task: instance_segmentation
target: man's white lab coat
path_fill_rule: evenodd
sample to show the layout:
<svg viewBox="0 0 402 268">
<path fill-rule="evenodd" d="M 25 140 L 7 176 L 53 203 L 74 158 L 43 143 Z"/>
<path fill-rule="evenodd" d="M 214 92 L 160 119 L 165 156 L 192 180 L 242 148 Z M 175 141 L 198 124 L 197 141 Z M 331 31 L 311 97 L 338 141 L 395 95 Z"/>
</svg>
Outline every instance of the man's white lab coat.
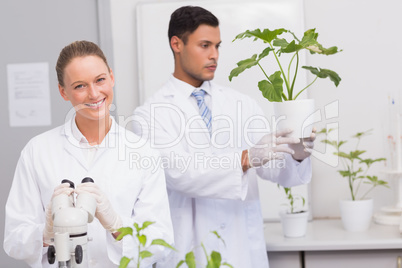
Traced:
<svg viewBox="0 0 402 268">
<path fill-rule="evenodd" d="M 134 222 L 141 224 L 145 221 L 156 221 L 153 225 L 149 226 L 146 233 L 149 243 L 152 239 L 160 238 L 169 243 L 173 244 L 173 231 L 170 218 L 164 175 L 162 168 L 158 166 L 143 168 L 132 160 L 140 156 L 150 159 L 160 159 L 159 152 L 144 145 L 140 148 L 136 148 L 137 136 L 121 127 L 113 120 L 111 129 L 100 146 L 90 166 L 88 164 L 77 140 L 73 137 L 71 129 L 71 121 L 66 122 L 63 126 L 56 128 L 37 136 L 29 141 L 21 153 L 6 206 L 6 216 L 4 246 L 6 253 L 14 258 L 24 260 L 32 267 L 56 267 L 57 261 L 53 266 L 49 265 L 46 255 L 48 248 L 42 246 L 42 239 L 45 222 L 45 208 L 50 201 L 54 189 L 65 178 L 71 180 L 77 186 L 84 177 L 91 177 L 99 187 L 107 196 L 115 211 L 122 219 L 124 226 L 133 227 Z M 88 237 L 93 238 L 87 245 L 89 267 L 117 267 L 122 256 L 133 257 L 137 251 L 137 244 L 131 236 L 124 237 L 123 241 L 116 242 L 110 233 L 104 229 L 96 218 L 92 223 L 88 223 Z M 149 262 L 169 253 L 160 246 L 154 247 L 151 251 L 155 254 L 154 258 L 144 260 L 142 267 L 149 266 Z"/>
<path fill-rule="evenodd" d="M 249 148 L 258 141 L 269 128 L 258 105 L 249 97 L 233 90 L 221 87 L 211 82 L 204 82 L 201 87 L 210 95 L 209 106 L 212 112 L 212 137 L 210 137 L 204 122 L 201 118 L 195 102 L 190 96 L 195 88 L 173 77 L 143 105 L 134 111 L 134 132 L 151 140 L 151 145 L 159 149 L 166 160 L 164 164 L 173 225 L 175 234 L 175 245 L 179 252 L 173 256 L 169 264 L 164 264 L 160 267 L 173 267 L 189 251 L 194 250 L 198 263 L 205 263 L 205 256 L 200 245 L 204 244 L 208 252 L 215 250 L 221 253 L 223 260 L 237 268 L 268 268 L 268 263 L 263 231 L 263 222 L 260 206 L 257 182 L 257 174 L 263 178 L 288 187 L 309 182 L 311 178 L 311 164 L 309 158 L 298 164 L 289 154 L 284 161 L 271 161 L 263 168 L 250 169 L 243 173 L 240 161 L 242 151 Z M 226 244 L 223 244 L 211 231 L 217 231 Z"/>
</svg>

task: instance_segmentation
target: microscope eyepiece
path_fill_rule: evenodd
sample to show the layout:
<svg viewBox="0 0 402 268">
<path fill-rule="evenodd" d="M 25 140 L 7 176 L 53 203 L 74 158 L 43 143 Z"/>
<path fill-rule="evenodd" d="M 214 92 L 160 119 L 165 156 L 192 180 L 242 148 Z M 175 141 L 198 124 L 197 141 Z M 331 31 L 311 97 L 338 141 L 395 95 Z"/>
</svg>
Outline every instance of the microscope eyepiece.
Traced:
<svg viewBox="0 0 402 268">
<path fill-rule="evenodd" d="M 71 181 L 67 179 L 64 179 L 60 182 L 63 183 L 69 183 L 70 184 L 70 188 L 73 188 L 74 190 L 75 186 L 74 183 Z"/>
<path fill-rule="evenodd" d="M 84 177 L 86 178 L 82 179 L 82 183 L 85 183 L 90 182 L 94 183 L 94 180 L 93 179 L 89 177 Z"/>
</svg>

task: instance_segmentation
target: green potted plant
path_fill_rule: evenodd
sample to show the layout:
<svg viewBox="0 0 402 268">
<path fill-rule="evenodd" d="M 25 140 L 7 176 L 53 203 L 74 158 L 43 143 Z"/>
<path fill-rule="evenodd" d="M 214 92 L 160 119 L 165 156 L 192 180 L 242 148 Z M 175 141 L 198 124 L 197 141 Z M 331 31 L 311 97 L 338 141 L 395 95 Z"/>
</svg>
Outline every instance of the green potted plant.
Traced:
<svg viewBox="0 0 402 268">
<path fill-rule="evenodd" d="M 148 227 L 156 222 L 146 221 L 141 226 L 137 223 L 133 224 L 135 231 L 135 236 L 133 232 L 133 228 L 129 227 L 123 227 L 118 229 L 119 235 L 115 240 L 120 240 L 127 235 L 135 237 L 138 243 L 137 254 L 137 259 L 130 258 L 123 256 L 120 261 L 119 268 L 126 268 L 131 261 L 136 261 L 136 267 L 139 268 L 141 264 L 142 260 L 153 256 L 153 253 L 149 249 L 153 246 L 162 246 L 168 248 L 172 250 L 177 250 L 162 239 L 156 239 L 152 240 L 150 244 L 147 244 L 147 237 L 144 233 L 144 230 L 148 228 Z"/>
<path fill-rule="evenodd" d="M 296 100 L 298 96 L 314 83 L 319 78 L 329 78 L 337 87 L 341 80 L 337 73 L 331 70 L 317 67 L 305 66 L 300 66 L 300 53 L 303 51 L 308 51 L 312 54 L 332 55 L 341 51 L 335 45 L 329 48 L 325 48 L 317 41 L 318 35 L 314 29 L 310 29 L 304 32 L 304 37 L 300 40 L 292 31 L 282 28 L 273 30 L 265 29 L 262 30 L 258 29 L 252 31 L 248 30 L 237 35 L 233 41 L 248 38 L 261 41 L 268 46 L 259 54 L 255 54 L 250 58 L 238 62 L 237 67 L 232 70 L 229 76 L 230 81 L 246 70 L 254 66 L 258 66 L 266 78 L 258 82 L 258 86 L 264 97 L 273 103 L 279 129 L 291 127 L 294 131 L 293 136 L 302 137 L 308 137 L 311 132 L 312 124 L 314 119 L 311 115 L 314 111 L 314 100 Z M 296 79 L 301 67 L 302 68 L 309 71 L 316 77 L 311 83 L 299 90 L 295 90 Z M 276 62 L 279 69 L 269 76 L 261 65 L 261 60 L 270 55 L 272 55 Z M 290 60 L 285 63 L 280 61 L 281 55 L 291 55 Z M 288 109 L 295 111 L 296 120 L 287 111 Z M 291 38 L 291 41 L 286 40 L 282 35 L 286 35 Z M 279 116 L 284 116 L 287 120 L 278 120 Z"/>
<path fill-rule="evenodd" d="M 301 237 L 306 234 L 308 218 L 308 211 L 304 210 L 305 202 L 305 198 L 301 195 L 292 193 L 292 188 L 283 187 L 278 184 L 278 188 L 283 188 L 288 202 L 286 205 L 289 208 L 280 212 L 280 218 L 282 226 L 283 233 L 285 237 Z"/>
<path fill-rule="evenodd" d="M 212 251 L 209 255 L 207 252 L 206 248 L 202 242 L 201 246 L 204 252 L 207 261 L 206 268 L 217 268 L 227 266 L 225 267 L 233 268 L 233 266 L 226 262 L 222 262 L 222 258 L 220 253 L 216 251 Z M 185 267 L 181 265 L 185 265 L 189 268 L 193 268 L 197 267 L 197 261 L 196 259 L 193 251 L 189 251 L 185 256 L 185 259 L 180 261 L 177 265 L 176 268 L 183 267 Z M 211 233 L 213 234 L 225 245 L 224 241 L 221 237 L 216 231 L 212 231 Z"/>
<path fill-rule="evenodd" d="M 341 217 L 344 228 L 349 231 L 363 231 L 368 229 L 371 221 L 373 210 L 373 199 L 367 197 L 372 190 L 378 186 L 383 186 L 388 187 L 388 182 L 381 180 L 376 176 L 368 173 L 373 164 L 385 161 L 385 158 L 378 158 L 372 159 L 363 157 L 367 150 L 360 150 L 359 147 L 361 139 L 366 136 L 371 134 L 371 129 L 363 132 L 358 132 L 351 137 L 356 140 L 356 144 L 352 150 L 348 151 L 341 151 L 341 148 L 348 142 L 343 140 L 339 141 L 326 138 L 322 142 L 332 146 L 335 150 L 334 154 L 338 156 L 340 160 L 342 169 L 337 170 L 342 177 L 347 179 L 350 197 L 348 200 L 340 200 Z M 324 129 L 317 133 L 327 135 L 335 129 L 328 129 L 330 130 Z M 368 188 L 363 187 L 363 185 L 368 185 Z"/>
<path fill-rule="evenodd" d="M 141 264 L 144 259 L 152 257 L 153 253 L 149 249 L 153 246 L 162 246 L 168 248 L 172 250 L 177 251 L 175 248 L 162 239 L 155 239 L 150 242 L 152 243 L 147 243 L 147 237 L 143 232 L 150 226 L 156 222 L 146 221 L 141 226 L 137 223 L 133 224 L 134 228 L 128 227 L 123 227 L 118 229 L 119 235 L 116 239 L 118 241 L 122 239 L 126 236 L 132 236 L 138 243 L 137 254 L 137 258 L 130 258 L 123 256 L 120 261 L 119 268 L 126 268 L 131 261 L 135 261 L 136 267 L 140 268 Z M 209 255 L 207 252 L 206 248 L 202 242 L 201 246 L 205 254 L 206 260 L 207 261 L 206 268 L 217 268 L 227 266 L 225 267 L 233 268 L 233 266 L 226 262 L 222 262 L 222 258 L 220 253 L 216 251 L 212 251 Z M 186 264 L 188 268 L 193 268 L 197 267 L 197 261 L 194 252 L 190 251 L 185 255 L 185 259 L 180 261 L 176 266 L 176 268 L 182 267 Z M 215 235 L 218 239 L 222 241 L 225 246 L 225 243 L 221 236 L 215 231 L 210 232 Z"/>
</svg>

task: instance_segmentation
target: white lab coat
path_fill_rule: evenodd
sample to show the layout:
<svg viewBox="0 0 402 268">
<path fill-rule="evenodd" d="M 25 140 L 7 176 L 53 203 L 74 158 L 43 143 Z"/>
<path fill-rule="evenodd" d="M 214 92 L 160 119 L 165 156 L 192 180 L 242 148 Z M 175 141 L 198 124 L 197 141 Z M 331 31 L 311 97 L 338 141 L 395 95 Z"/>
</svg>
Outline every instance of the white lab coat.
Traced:
<svg viewBox="0 0 402 268">
<path fill-rule="evenodd" d="M 204 82 L 201 88 L 206 89 L 211 98 L 210 103 L 213 118 L 212 125 L 212 138 L 208 135 L 206 127 L 190 95 L 194 88 L 172 76 L 169 81 L 144 104 L 134 111 L 134 132 L 151 140 L 151 145 L 159 149 L 164 157 L 170 160 L 165 163 L 165 169 L 176 247 L 179 251 L 168 263 L 160 267 L 175 267 L 178 261 L 184 259 L 185 254 L 194 249 L 198 263 L 205 263 L 205 256 L 200 244 L 204 244 L 208 252 L 215 250 L 221 253 L 223 260 L 237 268 L 268 268 L 268 263 L 263 231 L 263 221 L 260 206 L 257 182 L 257 173 L 263 178 L 288 187 L 310 182 L 311 176 L 311 165 L 309 157 L 300 163 L 287 154 L 284 161 L 269 162 L 265 168 L 250 169 L 244 174 L 240 164 L 241 152 L 257 142 L 264 133 L 256 131 L 267 127 L 261 120 L 263 113 L 254 100 L 247 96 L 231 89 L 223 88 L 211 82 Z M 225 242 L 226 246 L 210 232 L 216 230 Z M 254 131 L 244 132 L 245 128 Z"/>
<path fill-rule="evenodd" d="M 99 187 L 107 196 L 115 211 L 120 215 L 124 226 L 133 227 L 134 222 L 141 224 L 145 221 L 156 221 L 147 230 L 148 241 L 159 237 L 169 243 L 173 244 L 173 231 L 171 223 L 163 169 L 159 166 L 144 168 L 134 161 L 140 155 L 145 158 L 154 159 L 160 159 L 159 152 L 151 149 L 142 143 L 140 148 L 136 148 L 138 137 L 120 126 L 113 120 L 111 129 L 100 146 L 90 166 L 88 164 L 77 140 L 73 137 L 71 129 L 71 121 L 67 121 L 64 125 L 46 132 L 31 139 L 22 151 L 16 170 L 6 206 L 6 216 L 4 242 L 4 248 L 7 254 L 14 258 L 23 260 L 32 267 L 56 267 L 57 262 L 53 265 L 49 265 L 46 255 L 48 248 L 42 246 L 42 239 L 45 222 L 45 208 L 50 201 L 55 187 L 60 184 L 62 179 L 66 178 L 78 185 L 84 177 L 91 177 Z M 128 236 L 116 243 L 111 234 L 102 227 L 98 220 L 94 219 L 92 223 L 88 224 L 88 237 L 93 239 L 87 243 L 89 267 L 117 267 L 122 256 L 133 257 L 137 251 L 137 243 L 133 238 Z M 151 262 L 161 258 L 168 254 L 170 250 L 157 246 L 153 246 L 154 257 L 143 261 L 143 267 L 149 267 Z M 133 260 L 130 265 L 135 266 Z"/>
</svg>

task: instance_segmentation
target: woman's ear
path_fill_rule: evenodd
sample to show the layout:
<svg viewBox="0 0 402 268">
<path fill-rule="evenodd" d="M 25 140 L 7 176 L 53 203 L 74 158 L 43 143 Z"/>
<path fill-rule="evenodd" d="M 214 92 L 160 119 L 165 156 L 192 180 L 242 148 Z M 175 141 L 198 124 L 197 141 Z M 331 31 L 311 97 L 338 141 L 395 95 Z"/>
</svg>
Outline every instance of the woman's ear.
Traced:
<svg viewBox="0 0 402 268">
<path fill-rule="evenodd" d="M 58 86 L 60 94 L 65 101 L 69 101 L 69 99 L 65 92 L 65 90 L 59 83 Z"/>
<path fill-rule="evenodd" d="M 112 86 L 113 88 L 115 84 L 115 80 L 113 72 L 111 68 L 110 69 L 110 77 L 112 82 Z"/>
</svg>

